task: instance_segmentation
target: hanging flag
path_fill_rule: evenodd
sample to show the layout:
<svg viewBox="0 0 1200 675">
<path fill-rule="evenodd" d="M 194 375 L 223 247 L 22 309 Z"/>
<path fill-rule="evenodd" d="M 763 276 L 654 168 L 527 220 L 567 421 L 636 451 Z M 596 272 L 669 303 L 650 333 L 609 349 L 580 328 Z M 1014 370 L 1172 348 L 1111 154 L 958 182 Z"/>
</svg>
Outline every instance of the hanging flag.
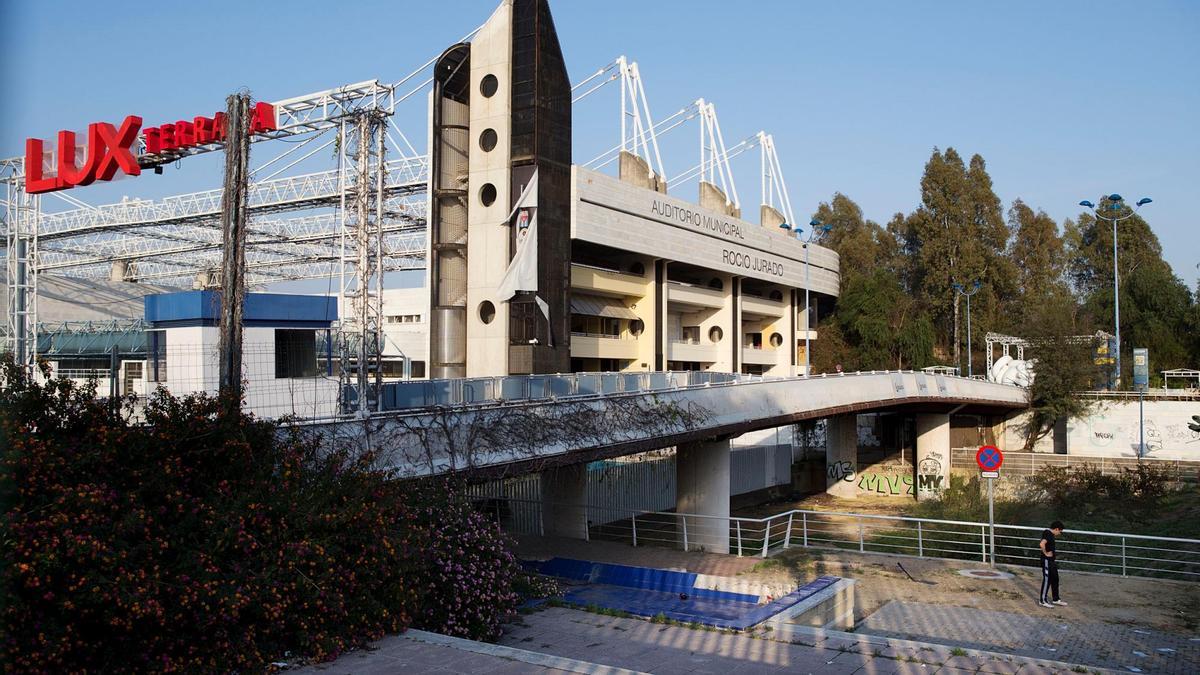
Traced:
<svg viewBox="0 0 1200 675">
<path fill-rule="evenodd" d="M 536 170 L 509 215 L 506 222 L 513 222 L 514 214 L 516 218 L 515 224 L 517 228 L 515 254 L 497 288 L 497 298 L 502 301 L 508 301 L 519 291 L 537 291 L 537 193 L 538 175 Z M 543 313 L 548 315 L 547 308 L 543 308 Z"/>
</svg>

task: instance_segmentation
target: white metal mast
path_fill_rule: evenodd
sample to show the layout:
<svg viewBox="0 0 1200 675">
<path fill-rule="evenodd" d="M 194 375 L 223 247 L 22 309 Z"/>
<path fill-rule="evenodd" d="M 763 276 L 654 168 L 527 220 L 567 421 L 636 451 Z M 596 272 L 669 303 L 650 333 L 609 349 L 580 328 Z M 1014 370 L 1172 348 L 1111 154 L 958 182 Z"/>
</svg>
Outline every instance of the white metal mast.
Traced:
<svg viewBox="0 0 1200 675">
<path fill-rule="evenodd" d="M 762 204 L 775 210 L 784 215 L 787 224 L 793 227 L 797 225 L 794 216 L 786 183 L 776 151 L 773 136 L 761 130 L 757 135 L 759 145 L 761 150 L 760 158 L 762 181 Z"/>
<path fill-rule="evenodd" d="M 720 187 L 726 196 L 726 204 L 740 209 L 740 204 L 721 131 L 714 104 L 701 99 L 697 101 L 701 114 L 700 137 L 700 179 L 713 185 Z"/>
<path fill-rule="evenodd" d="M 646 97 L 643 83 L 637 62 L 629 62 L 623 54 L 617 60 L 621 82 L 621 150 L 634 154 L 645 160 L 649 171 L 648 178 L 653 179 L 657 176 L 665 179 L 665 175 L 655 129 Z"/>
</svg>

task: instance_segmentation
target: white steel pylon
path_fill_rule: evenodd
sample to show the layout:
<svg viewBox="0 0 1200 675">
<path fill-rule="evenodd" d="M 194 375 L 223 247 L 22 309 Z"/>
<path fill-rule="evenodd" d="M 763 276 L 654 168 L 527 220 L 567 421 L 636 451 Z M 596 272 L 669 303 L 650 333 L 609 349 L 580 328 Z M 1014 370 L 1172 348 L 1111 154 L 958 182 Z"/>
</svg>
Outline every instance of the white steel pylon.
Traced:
<svg viewBox="0 0 1200 675">
<path fill-rule="evenodd" d="M 784 215 L 787 224 L 794 228 L 797 224 L 794 217 L 787 187 L 776 151 L 772 135 L 760 130 L 757 135 L 759 145 L 761 150 L 762 204 L 775 210 Z"/>
<path fill-rule="evenodd" d="M 653 180 L 656 176 L 665 180 L 665 175 L 654 126 L 637 62 L 629 62 L 623 54 L 617 60 L 621 82 L 621 150 L 639 156 L 645 161 L 649 171 L 648 178 Z"/>
<path fill-rule="evenodd" d="M 740 209 L 740 204 L 726 149 L 716 113 L 714 104 L 701 99 L 697 101 L 701 116 L 700 135 L 700 180 L 720 187 L 726 196 L 726 204 Z"/>
</svg>

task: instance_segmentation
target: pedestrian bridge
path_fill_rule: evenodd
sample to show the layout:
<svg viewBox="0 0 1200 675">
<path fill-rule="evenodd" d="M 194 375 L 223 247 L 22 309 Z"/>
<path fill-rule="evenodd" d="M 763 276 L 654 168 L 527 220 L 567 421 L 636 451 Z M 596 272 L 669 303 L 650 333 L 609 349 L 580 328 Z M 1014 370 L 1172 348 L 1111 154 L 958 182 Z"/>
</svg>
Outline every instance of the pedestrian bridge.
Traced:
<svg viewBox="0 0 1200 675">
<path fill-rule="evenodd" d="M 1000 414 L 1027 407 L 1026 389 L 974 379 L 915 371 L 876 371 L 782 378 L 703 372 L 589 373 L 425 381 L 385 385 L 382 411 L 360 419 L 307 421 L 303 426 L 329 440 L 377 452 L 381 463 L 405 477 L 465 469 L 489 469 L 493 473 L 525 472 L 731 436 L 805 420 L 884 411 L 947 415 L 952 412 Z"/>
</svg>

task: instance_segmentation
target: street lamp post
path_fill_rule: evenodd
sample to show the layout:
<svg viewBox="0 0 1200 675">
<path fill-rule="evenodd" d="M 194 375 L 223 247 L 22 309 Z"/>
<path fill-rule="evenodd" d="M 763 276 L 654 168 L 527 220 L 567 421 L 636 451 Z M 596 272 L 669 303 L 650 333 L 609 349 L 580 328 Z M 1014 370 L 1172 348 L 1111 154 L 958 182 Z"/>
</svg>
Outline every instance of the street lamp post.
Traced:
<svg viewBox="0 0 1200 675">
<path fill-rule="evenodd" d="M 1145 197 L 1136 202 L 1135 207 L 1129 207 L 1120 195 L 1115 193 L 1101 198 L 1101 203 L 1099 207 L 1087 200 L 1081 201 L 1079 205 L 1090 209 L 1098 220 L 1106 220 L 1112 222 L 1113 239 L 1114 299 L 1115 351 L 1115 363 L 1116 381 L 1119 382 L 1121 377 L 1121 360 L 1120 353 L 1121 345 L 1120 332 L 1118 251 L 1117 236 L 1117 224 L 1121 221 L 1132 217 L 1141 206 L 1151 203 L 1152 199 Z M 1111 214 L 1106 216 L 1101 213 L 1106 210 Z M 1118 215 L 1125 210 L 1129 211 L 1123 215 Z M 1108 205 L 1104 204 L 1107 199 Z"/>
<path fill-rule="evenodd" d="M 971 336 L 971 320 L 970 301 L 971 297 L 978 292 L 981 287 L 981 280 L 975 280 L 968 291 L 963 285 L 956 282 L 952 283 L 955 292 L 965 296 L 967 300 L 967 331 L 968 373 L 968 378 L 973 377 L 972 343 Z"/>
<path fill-rule="evenodd" d="M 805 377 L 809 377 L 811 373 L 811 357 L 810 344 L 811 322 L 810 291 L 810 266 L 809 262 L 811 245 L 817 232 L 826 233 L 832 229 L 831 225 L 823 224 L 814 217 L 810 222 L 810 229 L 808 237 L 804 240 L 805 254 L 805 314 L 806 318 L 805 327 Z M 795 231 L 798 239 L 801 239 L 803 230 L 797 226 Z"/>
</svg>

